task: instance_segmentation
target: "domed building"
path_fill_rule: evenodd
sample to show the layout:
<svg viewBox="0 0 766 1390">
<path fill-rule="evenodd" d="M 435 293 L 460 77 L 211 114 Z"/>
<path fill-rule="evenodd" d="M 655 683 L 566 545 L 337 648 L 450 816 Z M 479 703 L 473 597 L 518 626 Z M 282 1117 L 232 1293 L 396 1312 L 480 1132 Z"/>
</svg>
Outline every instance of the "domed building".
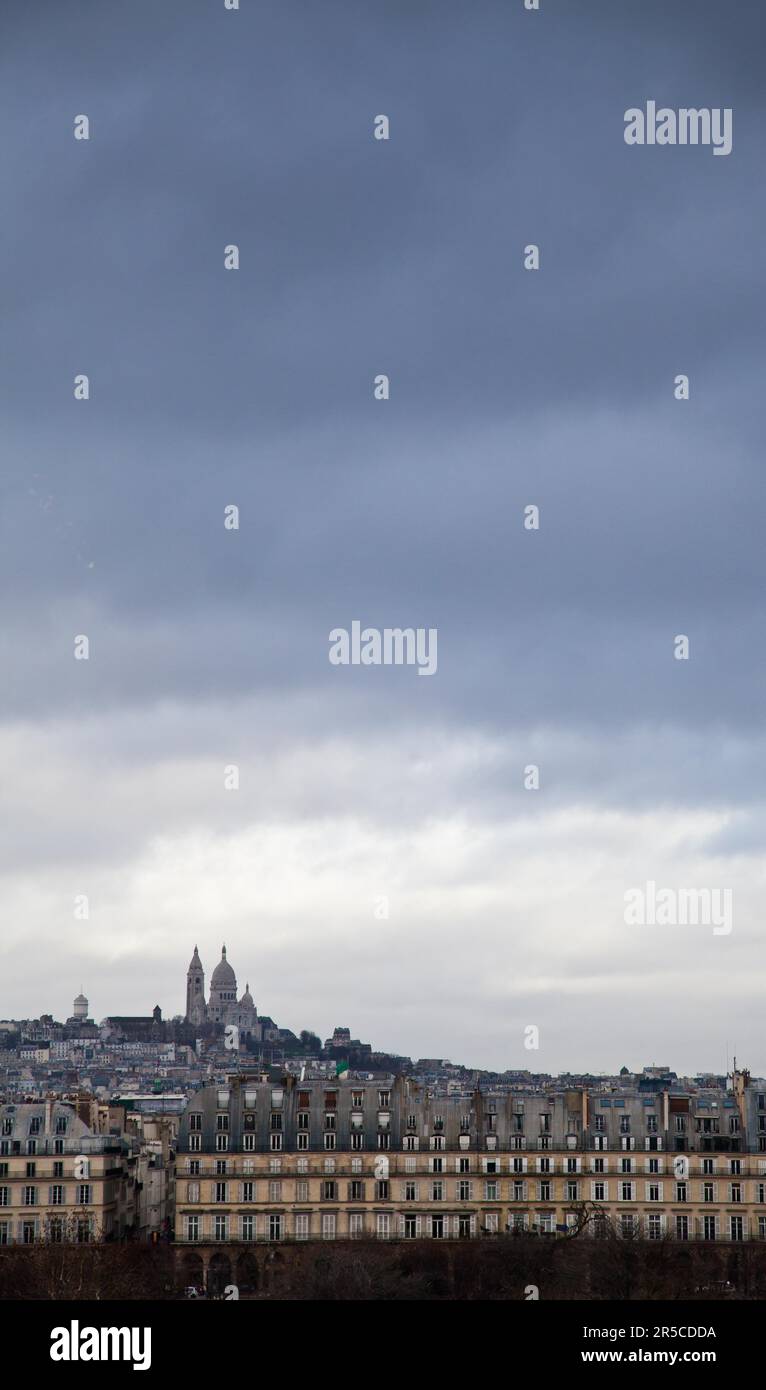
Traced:
<svg viewBox="0 0 766 1390">
<path fill-rule="evenodd" d="M 248 984 L 241 999 L 237 1000 L 237 982 L 235 972 L 227 958 L 226 947 L 224 943 L 220 962 L 214 969 L 211 979 L 209 1001 L 205 1002 L 204 970 L 196 946 L 187 973 L 187 996 L 186 1021 L 199 1026 L 207 1022 L 219 1025 L 234 1024 L 238 1027 L 242 1036 L 249 1036 L 261 1041 L 261 1031 L 256 1008 Z"/>
<path fill-rule="evenodd" d="M 89 1002 L 82 992 L 75 997 L 73 1004 L 73 1009 L 72 1018 L 78 1020 L 83 1020 L 88 1018 Z"/>
</svg>

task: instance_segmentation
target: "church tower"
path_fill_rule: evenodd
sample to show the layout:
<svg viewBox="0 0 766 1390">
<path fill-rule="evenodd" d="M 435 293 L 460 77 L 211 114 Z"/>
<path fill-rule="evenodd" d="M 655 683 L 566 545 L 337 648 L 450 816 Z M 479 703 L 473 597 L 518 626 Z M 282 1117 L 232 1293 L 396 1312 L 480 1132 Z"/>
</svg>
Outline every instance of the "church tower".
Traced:
<svg viewBox="0 0 766 1390">
<path fill-rule="evenodd" d="M 186 1013 L 186 1021 L 198 1027 L 207 1021 L 207 1009 L 205 1001 L 205 993 L 204 972 L 196 944 L 187 974 Z"/>
</svg>

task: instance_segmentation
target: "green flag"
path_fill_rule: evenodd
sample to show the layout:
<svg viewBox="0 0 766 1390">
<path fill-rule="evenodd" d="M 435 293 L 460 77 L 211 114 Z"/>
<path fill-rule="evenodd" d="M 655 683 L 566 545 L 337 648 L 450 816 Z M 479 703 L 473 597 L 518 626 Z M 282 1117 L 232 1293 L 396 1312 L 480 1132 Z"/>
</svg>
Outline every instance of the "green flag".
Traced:
<svg viewBox="0 0 766 1390">
<path fill-rule="evenodd" d="M 340 1078 L 346 1075 L 349 1070 L 349 1065 L 347 1061 L 343 1060 L 336 1063 L 336 1077 Z"/>
</svg>

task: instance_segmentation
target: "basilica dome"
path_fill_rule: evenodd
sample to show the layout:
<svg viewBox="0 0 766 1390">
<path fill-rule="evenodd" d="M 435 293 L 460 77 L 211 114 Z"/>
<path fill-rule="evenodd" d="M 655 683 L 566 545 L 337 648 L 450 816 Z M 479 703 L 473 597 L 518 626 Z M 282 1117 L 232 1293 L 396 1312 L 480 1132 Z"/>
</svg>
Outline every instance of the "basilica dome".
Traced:
<svg viewBox="0 0 766 1390">
<path fill-rule="evenodd" d="M 222 948 L 222 955 L 221 960 L 213 972 L 211 979 L 211 988 L 215 990 L 223 990 L 236 989 L 236 977 L 233 969 L 226 959 L 226 948 L 224 944 Z"/>
</svg>

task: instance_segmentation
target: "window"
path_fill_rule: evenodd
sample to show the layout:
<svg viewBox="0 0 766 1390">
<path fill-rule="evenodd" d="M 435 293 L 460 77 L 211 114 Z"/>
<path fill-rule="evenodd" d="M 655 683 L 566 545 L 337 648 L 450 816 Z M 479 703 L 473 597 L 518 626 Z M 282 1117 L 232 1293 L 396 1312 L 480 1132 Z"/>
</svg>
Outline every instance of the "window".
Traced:
<svg viewBox="0 0 766 1390">
<path fill-rule="evenodd" d="M 228 1134 L 224 1133 L 216 1133 L 216 1151 L 223 1152 L 228 1150 Z"/>
<path fill-rule="evenodd" d="M 216 1182 L 214 1189 L 214 1199 L 216 1203 L 225 1203 L 227 1200 L 227 1184 L 224 1180 L 223 1182 Z"/>
<path fill-rule="evenodd" d="M 282 1201 L 282 1183 L 280 1179 L 271 1179 L 268 1185 L 269 1201 L 273 1203 L 278 1203 Z"/>
<path fill-rule="evenodd" d="M 419 1219 L 415 1216 L 406 1215 L 404 1219 L 404 1237 L 407 1239 L 416 1239 L 418 1232 L 418 1223 Z"/>
<path fill-rule="evenodd" d="M 332 1180 L 322 1182 L 322 1196 L 323 1200 L 337 1200 L 337 1182 Z"/>
<path fill-rule="evenodd" d="M 730 1239 L 733 1241 L 742 1241 L 744 1238 L 744 1223 L 742 1215 L 730 1215 Z"/>
<path fill-rule="evenodd" d="M 676 1238 L 685 1241 L 689 1239 L 689 1218 L 685 1215 L 676 1215 L 675 1221 L 676 1225 Z"/>
<path fill-rule="evenodd" d="M 219 1113 L 216 1118 L 216 1130 L 219 1132 L 229 1132 L 229 1117 L 227 1113 L 223 1114 Z"/>
<path fill-rule="evenodd" d="M 241 1237 L 243 1240 L 252 1241 L 254 1237 L 254 1219 L 253 1215 L 246 1214 L 241 1217 Z"/>
<path fill-rule="evenodd" d="M 649 1239 L 657 1240 L 662 1238 L 662 1216 L 658 1213 L 651 1213 L 647 1219 L 647 1234 Z"/>
<path fill-rule="evenodd" d="M 334 1240 L 336 1237 L 336 1232 L 337 1218 L 335 1213 L 322 1213 L 321 1220 L 321 1237 L 325 1240 Z"/>
<path fill-rule="evenodd" d="M 298 1213 L 295 1217 L 295 1237 L 299 1240 L 308 1240 L 309 1236 L 309 1224 L 310 1218 L 308 1213 Z"/>
<path fill-rule="evenodd" d="M 245 1181 L 242 1185 L 242 1201 L 246 1203 L 253 1202 L 254 1198 L 255 1184 L 251 1181 Z"/>
<path fill-rule="evenodd" d="M 442 1181 L 436 1181 L 432 1183 L 431 1196 L 431 1201 L 439 1201 L 443 1200 L 444 1190 L 444 1186 Z"/>
<path fill-rule="evenodd" d="M 217 1176 L 225 1176 L 227 1172 L 227 1160 L 216 1160 L 215 1165 L 215 1171 Z"/>
<path fill-rule="evenodd" d="M 497 1181 L 489 1181 L 485 1183 L 485 1200 L 490 1201 L 498 1201 L 498 1185 Z"/>
<path fill-rule="evenodd" d="M 431 1234 L 432 1238 L 437 1239 L 445 1238 L 445 1218 L 441 1215 L 435 1215 L 431 1217 Z"/>
<path fill-rule="evenodd" d="M 458 1200 L 466 1201 L 471 1199 L 472 1191 L 472 1185 L 470 1181 L 464 1181 L 457 1183 L 457 1194 Z"/>
<path fill-rule="evenodd" d="M 375 1187 L 376 1200 L 390 1200 L 390 1184 L 388 1180 L 381 1180 L 376 1182 Z"/>
<path fill-rule="evenodd" d="M 407 1182 L 405 1185 L 404 1197 L 406 1201 L 414 1201 L 418 1200 L 418 1185 L 414 1182 Z"/>
<path fill-rule="evenodd" d="M 199 1239 L 200 1219 L 198 1215 L 190 1215 L 186 1217 L 186 1240 L 195 1241 Z"/>
<path fill-rule="evenodd" d="M 270 1214 L 268 1220 L 268 1238 L 272 1241 L 277 1241 L 282 1239 L 282 1218 L 281 1214 Z"/>
<path fill-rule="evenodd" d="M 36 1164 L 33 1162 L 28 1162 L 26 1165 L 26 1175 L 28 1178 L 32 1178 L 36 1176 Z"/>
<path fill-rule="evenodd" d="M 363 1237 L 364 1233 L 364 1213 L 358 1212 L 349 1213 L 349 1237 L 353 1239 Z"/>
<path fill-rule="evenodd" d="M 686 1182 L 676 1183 L 676 1195 L 675 1199 L 677 1203 L 687 1203 L 687 1186 Z"/>
<path fill-rule="evenodd" d="M 386 1239 L 390 1238 L 391 1228 L 391 1219 L 389 1213 L 376 1213 L 376 1237 L 380 1239 Z"/>
<path fill-rule="evenodd" d="M 24 1205 L 29 1206 L 37 1204 L 37 1189 L 32 1186 L 26 1186 L 24 1189 Z"/>
<path fill-rule="evenodd" d="M 365 1183 L 359 1180 L 352 1180 L 348 1186 L 348 1200 L 353 1201 L 360 1201 L 364 1200 L 365 1192 Z"/>
<path fill-rule="evenodd" d="M 703 1230 L 703 1239 L 713 1241 L 716 1239 L 716 1217 L 711 1215 L 707 1215 L 702 1218 Z"/>
<path fill-rule="evenodd" d="M 224 1241 L 228 1239 L 228 1216 L 221 1214 L 217 1214 L 214 1218 L 214 1239 L 218 1241 Z"/>
<path fill-rule="evenodd" d="M 305 1179 L 297 1182 L 296 1185 L 296 1201 L 303 1203 L 309 1202 L 309 1183 Z"/>
</svg>

